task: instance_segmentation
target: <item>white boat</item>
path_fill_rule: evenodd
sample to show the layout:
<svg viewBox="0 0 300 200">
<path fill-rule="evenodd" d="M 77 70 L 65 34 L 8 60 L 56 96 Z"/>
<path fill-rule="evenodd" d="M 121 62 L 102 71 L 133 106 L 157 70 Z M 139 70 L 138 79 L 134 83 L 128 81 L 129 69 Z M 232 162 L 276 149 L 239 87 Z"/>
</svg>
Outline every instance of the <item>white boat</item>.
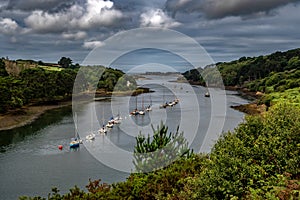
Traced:
<svg viewBox="0 0 300 200">
<path fill-rule="evenodd" d="M 92 133 L 86 136 L 86 140 L 91 141 L 95 139 L 95 135 L 96 134 Z"/>
<path fill-rule="evenodd" d="M 107 129 L 104 125 L 98 130 L 99 134 L 106 134 L 107 133 Z"/>
<path fill-rule="evenodd" d="M 107 129 L 105 125 L 104 124 L 104 110 L 102 107 L 102 126 L 98 131 L 99 134 L 106 134 L 107 133 Z"/>
<path fill-rule="evenodd" d="M 152 111 L 152 104 L 151 93 L 150 95 L 150 104 L 149 104 L 147 108 L 146 106 L 146 110 L 147 112 Z"/>
<path fill-rule="evenodd" d="M 174 101 L 176 105 L 177 104 L 179 103 L 179 99 L 177 98 L 176 97 Z"/>
<path fill-rule="evenodd" d="M 92 108 L 90 112 L 91 114 L 91 120 L 90 118 L 91 126 L 91 133 L 90 134 L 86 136 L 86 140 L 89 141 L 91 141 L 95 139 L 95 135 L 93 129 L 93 110 Z"/>
<path fill-rule="evenodd" d="M 111 124 L 115 124 L 115 121 L 113 117 L 111 117 L 109 121 L 107 122 Z"/>
<path fill-rule="evenodd" d="M 166 103 L 160 105 L 159 108 L 162 108 L 160 109 L 165 108 L 169 105 L 168 104 L 167 101 Z"/>
<path fill-rule="evenodd" d="M 141 115 L 145 115 L 145 112 L 142 110 L 141 110 L 137 112 L 139 113 L 137 114 Z"/>
<path fill-rule="evenodd" d="M 151 105 L 150 105 L 146 108 L 146 111 L 149 111 L 147 112 L 152 111 Z"/>
<path fill-rule="evenodd" d="M 169 105 L 168 104 L 167 102 L 162 104 L 158 107 L 161 109 L 165 108 Z M 165 91 L 163 88 L 163 102 L 165 102 Z"/>
<path fill-rule="evenodd" d="M 168 105 L 168 106 L 173 107 L 175 104 L 174 100 L 173 102 L 169 102 Z"/>
<path fill-rule="evenodd" d="M 107 128 L 113 128 L 114 124 L 113 123 L 109 123 L 109 121 L 106 125 Z"/>
<path fill-rule="evenodd" d="M 142 108 L 143 109 L 139 110 L 138 114 L 141 115 L 145 115 L 144 102 L 144 96 L 142 96 Z M 143 95 L 143 94 L 142 93 L 142 95 Z"/>
<path fill-rule="evenodd" d="M 135 97 L 135 102 L 136 106 L 134 110 L 131 112 L 130 111 L 130 116 L 135 116 L 139 114 L 139 112 L 137 108 L 137 97 Z"/>
<path fill-rule="evenodd" d="M 118 113 L 117 117 L 114 118 L 114 124 L 120 124 L 122 120 L 122 119 Z"/>
<path fill-rule="evenodd" d="M 139 114 L 139 111 L 137 109 L 133 110 L 130 114 L 131 116 L 135 116 Z"/>
</svg>

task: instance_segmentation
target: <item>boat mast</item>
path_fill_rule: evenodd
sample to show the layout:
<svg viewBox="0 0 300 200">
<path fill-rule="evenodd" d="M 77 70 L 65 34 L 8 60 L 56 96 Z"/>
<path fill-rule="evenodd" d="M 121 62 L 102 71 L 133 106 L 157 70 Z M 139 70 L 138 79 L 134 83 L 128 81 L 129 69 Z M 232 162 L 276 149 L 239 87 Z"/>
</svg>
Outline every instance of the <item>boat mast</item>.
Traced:
<svg viewBox="0 0 300 200">
<path fill-rule="evenodd" d="M 142 96 L 142 110 L 144 110 L 144 96 Z"/>
<path fill-rule="evenodd" d="M 78 132 L 77 122 L 78 123 L 77 113 L 75 111 L 75 119 L 74 123 L 75 127 L 75 139 L 78 138 L 76 139 L 80 139 Z"/>
<path fill-rule="evenodd" d="M 137 110 L 137 97 L 136 95 L 136 99 L 135 97 L 136 103 L 135 101 L 136 105 L 135 110 Z"/>
</svg>

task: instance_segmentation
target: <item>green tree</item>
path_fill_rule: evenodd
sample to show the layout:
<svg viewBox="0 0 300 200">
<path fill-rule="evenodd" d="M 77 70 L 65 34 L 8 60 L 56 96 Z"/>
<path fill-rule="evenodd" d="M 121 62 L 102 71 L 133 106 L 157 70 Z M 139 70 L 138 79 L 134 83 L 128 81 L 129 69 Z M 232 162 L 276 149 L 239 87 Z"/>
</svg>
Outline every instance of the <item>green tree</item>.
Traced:
<svg viewBox="0 0 300 200">
<path fill-rule="evenodd" d="M 8 76 L 8 74 L 5 67 L 5 64 L 3 60 L 4 59 L 0 59 L 0 77 Z"/>
<path fill-rule="evenodd" d="M 149 134 L 147 138 L 144 135 L 140 134 L 136 137 L 136 144 L 134 152 L 134 160 L 133 162 L 138 172 L 148 172 L 162 168 L 170 164 L 180 157 L 189 156 L 191 152 L 188 147 L 188 141 L 183 137 L 183 132 L 179 133 L 179 126 L 175 133 L 169 132 L 168 134 L 168 128 L 162 122 L 155 131 L 152 125 L 153 134 L 152 140 Z"/>
<path fill-rule="evenodd" d="M 63 68 L 68 68 L 72 67 L 72 60 L 71 59 L 66 57 L 62 57 L 58 62 L 59 65 Z"/>
</svg>

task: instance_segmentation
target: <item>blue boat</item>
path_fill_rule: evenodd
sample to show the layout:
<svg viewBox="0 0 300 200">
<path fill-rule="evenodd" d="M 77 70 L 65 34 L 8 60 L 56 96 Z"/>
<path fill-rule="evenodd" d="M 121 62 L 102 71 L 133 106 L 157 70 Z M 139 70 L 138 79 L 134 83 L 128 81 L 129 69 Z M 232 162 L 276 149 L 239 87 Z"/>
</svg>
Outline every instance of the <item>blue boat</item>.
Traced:
<svg viewBox="0 0 300 200">
<path fill-rule="evenodd" d="M 70 142 L 70 148 L 76 148 L 80 147 L 80 141 L 75 138 L 75 139 Z"/>
<path fill-rule="evenodd" d="M 70 144 L 70 148 L 78 148 L 80 147 L 80 143 L 82 143 L 82 139 L 81 141 L 77 130 L 77 115 L 75 114 L 76 121 L 75 124 L 75 138 L 72 138 Z"/>
</svg>

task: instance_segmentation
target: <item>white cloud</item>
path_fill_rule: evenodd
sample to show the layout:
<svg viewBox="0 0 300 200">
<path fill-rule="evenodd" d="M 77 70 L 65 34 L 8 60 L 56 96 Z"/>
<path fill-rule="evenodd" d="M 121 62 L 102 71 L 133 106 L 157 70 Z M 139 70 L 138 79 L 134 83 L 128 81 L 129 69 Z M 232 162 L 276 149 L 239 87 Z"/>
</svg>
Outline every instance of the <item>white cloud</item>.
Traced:
<svg viewBox="0 0 300 200">
<path fill-rule="evenodd" d="M 15 34 L 19 28 L 19 27 L 16 21 L 13 20 L 9 18 L 0 18 L 0 33 L 6 34 L 8 35 Z"/>
<path fill-rule="evenodd" d="M 79 31 L 79 32 L 72 33 L 66 32 L 63 33 L 62 36 L 64 39 L 73 40 L 77 40 L 84 39 L 87 35 L 87 33 L 83 31 Z"/>
<path fill-rule="evenodd" d="M 105 45 L 105 43 L 101 41 L 85 41 L 83 45 L 84 48 L 89 49 L 93 49 L 97 47 L 101 47 L 101 46 Z"/>
<path fill-rule="evenodd" d="M 114 3 L 110 1 L 98 0 L 87 0 L 85 6 L 78 5 L 74 5 L 65 11 L 57 13 L 51 13 L 43 11 L 33 11 L 25 20 L 26 25 L 30 28 L 35 32 L 47 33 L 56 32 L 67 32 L 71 30 L 85 30 L 89 29 L 98 28 L 101 26 L 109 27 L 114 25 L 119 19 L 123 17 L 122 12 L 113 8 Z"/>
<path fill-rule="evenodd" d="M 81 18 L 79 21 L 78 25 L 82 28 L 88 29 L 94 26 L 112 26 L 119 19 L 123 17 L 123 15 L 121 11 L 113 9 L 113 5 L 114 3 L 110 1 L 96 0 L 87 0 L 86 7 L 86 12 Z"/>
<path fill-rule="evenodd" d="M 140 16 L 140 25 L 143 27 L 156 27 L 169 28 L 176 27 L 180 25 L 180 23 L 175 21 L 170 17 L 164 13 L 161 9 L 153 9 L 146 12 L 147 13 L 142 13 Z"/>
<path fill-rule="evenodd" d="M 26 25 L 30 27 L 33 31 L 38 32 L 61 32 L 65 30 L 67 30 L 76 22 L 75 20 L 79 18 L 83 11 L 82 7 L 81 7 L 77 5 L 73 5 L 67 12 L 61 13 L 57 13 L 51 14 L 47 12 L 41 11 L 33 11 L 31 15 L 26 18 L 25 21 Z"/>
</svg>

